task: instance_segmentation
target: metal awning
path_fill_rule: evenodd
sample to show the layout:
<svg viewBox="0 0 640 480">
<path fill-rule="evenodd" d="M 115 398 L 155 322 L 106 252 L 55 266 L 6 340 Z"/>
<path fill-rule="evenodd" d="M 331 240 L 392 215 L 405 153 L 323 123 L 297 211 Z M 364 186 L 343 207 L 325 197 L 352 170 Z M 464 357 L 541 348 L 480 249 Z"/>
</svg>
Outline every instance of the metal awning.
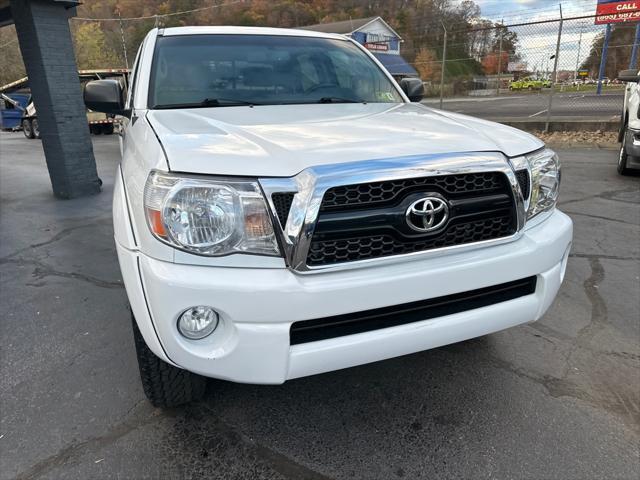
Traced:
<svg viewBox="0 0 640 480">
<path fill-rule="evenodd" d="M 413 76 L 417 77 L 419 76 L 416 70 L 402 57 L 400 55 L 372 52 L 374 56 L 378 59 L 389 72 L 393 75 Z"/>
</svg>

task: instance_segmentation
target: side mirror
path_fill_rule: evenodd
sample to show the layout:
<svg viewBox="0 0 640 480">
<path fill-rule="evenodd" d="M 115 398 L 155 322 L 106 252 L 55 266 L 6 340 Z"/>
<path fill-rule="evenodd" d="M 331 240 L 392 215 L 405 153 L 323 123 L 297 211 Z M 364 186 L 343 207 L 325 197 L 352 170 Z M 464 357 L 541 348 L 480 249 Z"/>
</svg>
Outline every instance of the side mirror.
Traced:
<svg viewBox="0 0 640 480">
<path fill-rule="evenodd" d="M 423 99 L 424 95 L 424 86 L 422 80 L 419 78 L 411 77 L 400 79 L 400 86 L 411 102 L 419 102 Z"/>
<path fill-rule="evenodd" d="M 87 108 L 94 111 L 125 116 L 130 117 L 130 110 L 125 110 L 125 94 L 121 79 L 105 79 L 103 80 L 97 80 L 88 82 L 84 88 L 84 101 Z"/>
<path fill-rule="evenodd" d="M 636 83 L 640 81 L 640 76 L 638 70 L 633 69 L 631 70 L 624 70 L 620 71 L 617 77 L 617 79 L 618 79 L 625 82 L 631 82 Z"/>
</svg>

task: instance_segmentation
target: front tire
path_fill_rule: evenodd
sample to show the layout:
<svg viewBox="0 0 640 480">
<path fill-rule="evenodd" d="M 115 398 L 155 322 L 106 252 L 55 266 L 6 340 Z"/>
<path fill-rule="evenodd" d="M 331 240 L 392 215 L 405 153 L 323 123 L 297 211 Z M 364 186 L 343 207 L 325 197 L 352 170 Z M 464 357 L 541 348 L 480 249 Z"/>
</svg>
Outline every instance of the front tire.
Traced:
<svg viewBox="0 0 640 480">
<path fill-rule="evenodd" d="M 148 399 L 155 407 L 170 408 L 202 399 L 206 388 L 206 378 L 170 365 L 159 358 L 152 352 L 146 344 L 138 328 L 136 321 L 133 317 L 133 332 L 141 379 L 144 392 Z"/>
<path fill-rule="evenodd" d="M 32 126 L 31 120 L 27 119 L 23 119 L 22 122 L 22 126 L 23 132 L 26 138 L 30 139 L 34 139 L 34 134 Z"/>
<path fill-rule="evenodd" d="M 39 124 L 37 119 L 33 119 L 31 123 L 32 127 L 33 135 L 34 138 L 39 139 L 41 138 L 41 136 L 39 128 Z"/>
<path fill-rule="evenodd" d="M 625 127 L 625 132 L 622 136 L 622 142 L 619 154 L 619 158 L 617 168 L 618 173 L 623 176 L 630 175 L 634 174 L 637 170 L 627 167 L 630 156 L 626 152 L 626 140 L 627 136 Z M 630 157 L 635 159 L 637 157 Z"/>
<path fill-rule="evenodd" d="M 627 113 L 625 111 L 621 117 L 621 123 L 618 132 L 618 142 L 621 143 L 623 142 L 624 136 L 626 132 L 626 129 L 628 121 Z"/>
</svg>

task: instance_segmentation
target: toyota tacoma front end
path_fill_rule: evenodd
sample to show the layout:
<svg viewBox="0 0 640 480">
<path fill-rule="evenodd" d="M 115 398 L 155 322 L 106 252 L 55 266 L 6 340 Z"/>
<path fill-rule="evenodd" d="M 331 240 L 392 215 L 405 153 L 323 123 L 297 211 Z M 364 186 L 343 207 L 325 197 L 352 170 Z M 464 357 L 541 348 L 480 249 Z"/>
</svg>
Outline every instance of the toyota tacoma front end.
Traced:
<svg viewBox="0 0 640 480">
<path fill-rule="evenodd" d="M 122 157 L 114 192 L 114 230 L 119 261 L 134 320 L 134 332 L 144 390 L 155 405 L 170 406 L 198 398 L 204 391 L 204 377 L 250 383 L 279 384 L 288 380 L 398 356 L 469 339 L 539 319 L 550 306 L 562 282 L 572 238 L 572 221 L 556 208 L 560 179 L 559 157 L 535 137 L 506 126 L 428 108 L 414 101 L 421 99 L 422 84 L 416 79 L 398 84 L 362 46 L 342 36 L 295 30 L 217 27 L 182 27 L 150 31 L 139 50 L 128 90 L 113 80 L 92 82 L 85 90 L 85 100 L 92 109 L 123 115 Z"/>
</svg>

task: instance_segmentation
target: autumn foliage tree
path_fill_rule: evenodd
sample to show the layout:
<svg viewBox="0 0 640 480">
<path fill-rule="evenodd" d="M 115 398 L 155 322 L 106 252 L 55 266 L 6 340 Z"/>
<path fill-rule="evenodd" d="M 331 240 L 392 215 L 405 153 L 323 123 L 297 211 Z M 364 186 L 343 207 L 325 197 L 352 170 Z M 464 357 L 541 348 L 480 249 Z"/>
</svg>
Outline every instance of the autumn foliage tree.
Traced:
<svg viewBox="0 0 640 480">
<path fill-rule="evenodd" d="M 104 33 L 101 28 L 99 23 L 95 22 L 83 22 L 75 25 L 73 38 L 77 64 L 79 69 L 89 69 L 112 68 L 121 67 L 121 61 L 115 51 L 107 44 Z"/>
<path fill-rule="evenodd" d="M 485 55 L 482 59 L 481 63 L 485 74 L 490 75 L 507 72 L 508 69 L 509 55 L 506 51 L 501 53 L 497 52 L 493 52 Z"/>
<path fill-rule="evenodd" d="M 70 19 L 79 68 L 102 68 L 131 66 L 139 46 L 147 32 L 154 27 L 168 27 L 190 25 L 247 25 L 291 28 L 319 23 L 380 16 L 394 28 L 402 38 L 401 53 L 406 60 L 414 65 L 425 80 L 439 80 L 444 39 L 443 24 L 448 28 L 447 60 L 445 66 L 447 80 L 462 79 L 482 73 L 482 59 L 490 52 L 498 51 L 498 44 L 513 57 L 517 36 L 507 29 L 481 29 L 473 33 L 467 30 L 494 25 L 488 20 L 478 23 L 481 16 L 479 7 L 472 0 L 84 0 L 77 10 L 79 18 Z M 13 81 L 24 72 L 15 32 L 12 28 L 2 28 L 0 32 L 0 59 L 14 60 L 5 62 L 0 70 L 0 85 Z M 80 18 L 108 19 L 103 21 L 87 21 Z"/>
<path fill-rule="evenodd" d="M 415 58 L 414 65 L 419 74 L 421 79 L 425 81 L 436 81 L 440 79 L 441 73 L 441 62 L 437 57 L 434 51 L 431 49 L 423 47 L 418 52 Z"/>
<path fill-rule="evenodd" d="M 635 24 L 630 22 L 629 24 L 613 24 L 612 29 L 605 68 L 605 76 L 611 78 L 615 78 L 620 70 L 628 68 L 631 57 L 631 47 L 634 43 L 635 31 Z M 582 69 L 588 70 L 591 77 L 597 77 L 604 41 L 604 31 L 595 37 L 588 56 L 582 63 L 580 67 Z M 637 64 L 631 68 L 637 68 Z"/>
</svg>

